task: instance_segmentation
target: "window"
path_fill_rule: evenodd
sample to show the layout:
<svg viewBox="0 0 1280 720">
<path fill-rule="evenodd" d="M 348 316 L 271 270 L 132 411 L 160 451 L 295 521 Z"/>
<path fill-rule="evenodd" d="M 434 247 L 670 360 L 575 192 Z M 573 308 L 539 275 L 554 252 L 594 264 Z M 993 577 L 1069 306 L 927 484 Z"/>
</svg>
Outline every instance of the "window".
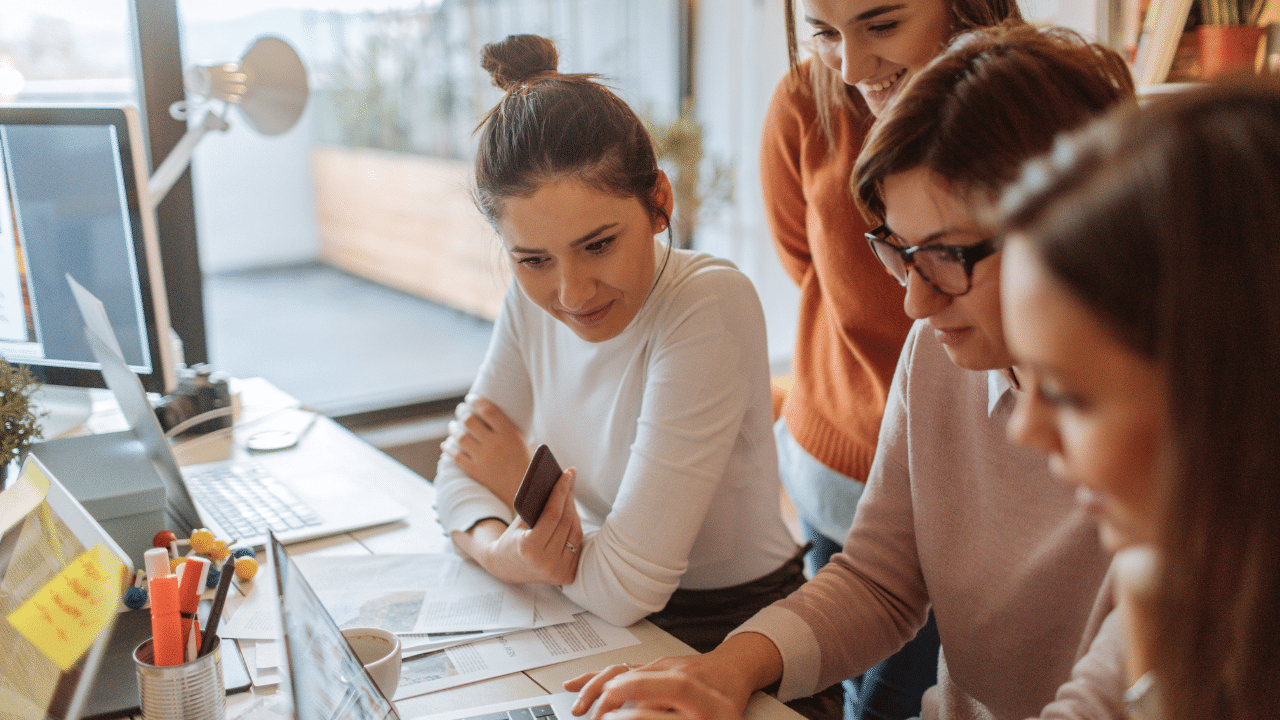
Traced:
<svg viewBox="0 0 1280 720">
<path fill-rule="evenodd" d="M 515 32 L 550 35 L 559 43 L 562 70 L 602 73 L 634 107 L 660 120 L 674 120 L 679 105 L 679 17 L 674 0 L 387 0 L 263 0 L 215 3 L 181 0 L 183 65 L 238 60 L 253 39 L 265 33 L 283 37 L 298 51 L 310 75 L 311 97 L 298 127 L 271 139 L 255 134 L 233 110 L 230 131 L 204 137 L 192 162 L 201 267 L 204 273 L 210 361 L 237 375 L 262 375 L 298 397 L 336 415 L 460 395 L 468 387 L 485 350 L 508 278 L 496 237 L 472 205 L 468 191 L 475 124 L 500 95 L 479 65 L 480 46 Z"/>
</svg>

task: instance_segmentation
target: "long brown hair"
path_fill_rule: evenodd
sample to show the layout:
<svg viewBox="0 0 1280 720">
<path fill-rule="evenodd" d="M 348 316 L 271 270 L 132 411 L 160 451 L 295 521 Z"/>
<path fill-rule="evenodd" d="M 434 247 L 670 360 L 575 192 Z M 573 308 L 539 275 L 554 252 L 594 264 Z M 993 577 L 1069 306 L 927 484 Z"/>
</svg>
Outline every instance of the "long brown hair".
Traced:
<svg viewBox="0 0 1280 720">
<path fill-rule="evenodd" d="M 547 180 L 572 176 L 594 188 L 619 197 L 635 197 L 653 217 L 670 221 L 654 194 L 660 175 L 651 138 L 636 112 L 590 74 L 558 74 L 558 54 L 552 40 L 534 35 L 513 35 L 482 48 L 482 67 L 489 72 L 495 85 L 507 93 L 482 121 L 475 163 L 475 201 L 490 223 L 496 223 L 505 199 L 530 196 Z"/>
<path fill-rule="evenodd" d="M 847 111 L 857 118 L 865 118 L 870 115 L 860 94 L 844 82 L 840 74 L 815 58 L 809 61 L 808 73 L 802 72 L 796 26 L 796 0 L 784 0 L 784 9 L 791 83 L 814 96 L 820 125 L 826 138 L 832 137 L 836 114 Z M 977 28 L 994 26 L 1009 20 L 1023 20 L 1016 0 L 951 0 L 952 34 Z"/>
<path fill-rule="evenodd" d="M 1164 698 L 1165 720 L 1280 718 L 1280 433 L 1280 160 L 1280 85 L 1273 79 L 1250 79 L 1204 88 L 1121 112 L 1057 146 L 1051 156 L 1029 167 L 1022 181 L 1006 192 L 1007 223 L 1028 238 L 1045 264 L 1125 345 L 1158 365 L 1166 375 L 1171 417 L 1173 469 L 1157 486 L 1159 566 L 1149 655 Z"/>
<path fill-rule="evenodd" d="M 855 166 L 852 182 L 855 198 L 868 218 L 884 219 L 883 182 L 888 176 L 925 167 L 945 181 L 956 195 L 978 194 L 990 199 L 1004 185 L 1016 179 L 1023 161 L 1047 151 L 1058 133 L 1076 128 L 1099 116 L 1117 102 L 1132 97 L 1134 87 L 1127 66 L 1117 53 L 1061 27 L 1039 30 L 1017 21 L 1000 26 L 970 31 L 957 37 L 949 47 L 906 84 L 897 100 L 873 127 Z"/>
</svg>

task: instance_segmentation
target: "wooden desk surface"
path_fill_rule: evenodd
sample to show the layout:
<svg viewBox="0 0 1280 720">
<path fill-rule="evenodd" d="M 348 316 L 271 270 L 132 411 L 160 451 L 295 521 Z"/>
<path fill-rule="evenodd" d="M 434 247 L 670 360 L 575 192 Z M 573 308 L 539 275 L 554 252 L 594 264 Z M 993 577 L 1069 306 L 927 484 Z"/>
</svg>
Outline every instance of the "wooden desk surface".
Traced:
<svg viewBox="0 0 1280 720">
<path fill-rule="evenodd" d="M 336 466 L 338 456 L 347 464 L 353 454 L 370 467 L 380 488 L 404 504 L 410 511 L 407 520 L 289 545 L 289 554 L 354 555 L 381 553 L 424 553 L 449 552 L 452 544 L 443 534 L 434 510 L 434 490 L 429 482 L 327 418 L 320 418 L 296 449 L 253 456 L 268 468 L 286 463 L 295 473 L 300 465 L 323 468 Z M 618 662 L 643 663 L 660 657 L 693 653 L 693 649 L 650 623 L 643 620 L 630 628 L 643 642 L 638 645 L 402 700 L 396 703 L 402 716 L 409 718 L 433 712 L 560 692 L 563 680 Z M 239 393 L 239 416 L 233 431 L 211 434 L 174 446 L 179 464 L 186 465 L 248 456 L 243 444 L 249 435 L 277 424 L 290 425 L 288 414 L 299 412 L 296 401 L 262 378 L 239 380 L 233 389 Z M 748 720 L 794 720 L 801 717 L 772 697 L 757 693 L 747 711 Z M 252 706 L 259 697 L 275 694 L 276 688 L 270 687 L 227 696 L 227 719 L 233 720 Z"/>
</svg>

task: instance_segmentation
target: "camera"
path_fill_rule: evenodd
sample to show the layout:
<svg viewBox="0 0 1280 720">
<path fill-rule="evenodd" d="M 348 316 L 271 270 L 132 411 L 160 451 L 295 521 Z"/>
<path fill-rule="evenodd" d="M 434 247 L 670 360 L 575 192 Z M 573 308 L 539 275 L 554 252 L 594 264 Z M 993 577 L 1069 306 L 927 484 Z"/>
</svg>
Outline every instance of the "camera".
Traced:
<svg viewBox="0 0 1280 720">
<path fill-rule="evenodd" d="M 155 410 L 158 419 L 166 435 L 188 432 L 199 434 L 230 427 L 232 423 L 232 405 L 228 382 L 223 373 L 214 373 L 207 365 L 198 364 L 181 370 L 177 388 L 156 403 Z M 209 419 L 199 420 L 207 415 Z"/>
</svg>

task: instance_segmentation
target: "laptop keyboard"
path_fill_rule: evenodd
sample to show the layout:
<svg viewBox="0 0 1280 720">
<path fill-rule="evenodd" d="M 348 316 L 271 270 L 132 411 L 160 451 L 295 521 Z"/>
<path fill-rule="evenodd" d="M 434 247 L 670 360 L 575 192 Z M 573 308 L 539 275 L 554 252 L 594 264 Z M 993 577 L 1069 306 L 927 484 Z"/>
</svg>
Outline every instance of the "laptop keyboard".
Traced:
<svg viewBox="0 0 1280 720">
<path fill-rule="evenodd" d="M 464 719 L 467 720 L 557 720 L 557 717 L 551 705 L 547 704 L 542 704 L 526 708 L 520 708 L 480 715 Z"/>
<path fill-rule="evenodd" d="M 202 507 L 226 532 L 243 539 L 265 536 L 268 529 L 280 532 L 321 524 L 321 518 L 286 486 L 268 473 L 260 464 L 247 461 L 236 462 L 206 468 L 184 475 L 187 487 L 194 498 Z"/>
</svg>

